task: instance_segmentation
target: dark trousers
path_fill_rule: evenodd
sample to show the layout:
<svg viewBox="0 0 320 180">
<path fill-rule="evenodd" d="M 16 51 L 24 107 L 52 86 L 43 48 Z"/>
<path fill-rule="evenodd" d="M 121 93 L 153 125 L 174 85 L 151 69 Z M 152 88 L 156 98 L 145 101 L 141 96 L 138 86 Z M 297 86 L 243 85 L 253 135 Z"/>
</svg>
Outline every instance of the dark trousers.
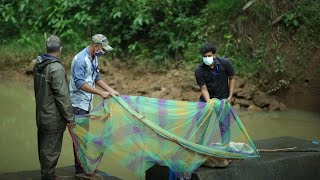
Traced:
<svg viewBox="0 0 320 180">
<path fill-rule="evenodd" d="M 48 133 L 43 133 L 38 130 L 37 136 L 38 140 L 38 154 L 41 167 L 41 179 L 44 180 L 54 180 L 55 178 L 55 168 L 57 164 L 59 157 L 61 153 L 62 144 L 63 136 L 63 132 L 47 134 Z"/>
<path fill-rule="evenodd" d="M 73 142 L 74 161 L 75 165 L 75 170 L 76 174 L 83 173 L 83 169 L 81 167 L 79 161 L 78 163 L 77 155 L 75 151 L 75 145 Z M 77 107 L 73 107 L 73 111 L 75 115 L 84 115 L 89 113 L 89 111 L 84 110 Z"/>
</svg>

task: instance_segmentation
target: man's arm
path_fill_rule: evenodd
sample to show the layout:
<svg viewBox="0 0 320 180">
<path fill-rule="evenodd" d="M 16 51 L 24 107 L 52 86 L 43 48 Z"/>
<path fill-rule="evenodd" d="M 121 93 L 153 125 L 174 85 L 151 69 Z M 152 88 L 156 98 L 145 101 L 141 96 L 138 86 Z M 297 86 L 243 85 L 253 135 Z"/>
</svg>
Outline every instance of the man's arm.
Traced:
<svg viewBox="0 0 320 180">
<path fill-rule="evenodd" d="M 81 61 L 80 60 L 76 61 L 72 70 L 72 74 L 76 88 L 87 92 L 90 93 L 94 94 L 99 95 L 103 98 L 107 98 L 111 95 L 110 94 L 109 92 L 102 91 L 93 87 L 89 86 L 86 82 L 85 79 L 86 65 L 85 61 Z"/>
<path fill-rule="evenodd" d="M 231 103 L 232 98 L 233 96 L 235 84 L 235 76 L 231 76 L 230 78 L 229 76 L 229 95 L 227 99 L 227 102 Z"/>
<path fill-rule="evenodd" d="M 96 88 L 92 87 L 85 83 L 86 84 L 83 84 L 80 88 L 81 90 L 94 94 L 99 95 L 103 98 L 105 99 L 106 98 L 110 97 L 110 92 L 102 91 Z"/>
<path fill-rule="evenodd" d="M 65 72 L 63 68 L 58 68 L 60 69 L 54 70 L 51 74 L 51 85 L 54 95 L 56 105 L 63 119 L 69 123 L 67 124 L 74 123 L 75 120 L 71 104 L 69 91 L 67 82 Z"/>
<path fill-rule="evenodd" d="M 229 95 L 227 99 L 225 100 L 230 103 L 231 103 L 232 98 L 233 96 L 235 84 L 235 73 L 234 69 L 230 60 L 226 60 L 225 62 L 226 74 L 228 76 L 229 86 Z"/>
<path fill-rule="evenodd" d="M 201 91 L 201 93 L 203 97 L 207 103 L 210 102 L 210 96 L 206 85 L 204 85 L 200 87 Z"/>
<path fill-rule="evenodd" d="M 102 80 L 101 79 L 96 81 L 96 85 L 97 85 L 103 89 L 109 92 L 110 94 L 110 95 L 114 96 L 115 95 L 119 95 L 119 93 L 113 89 Z"/>
</svg>

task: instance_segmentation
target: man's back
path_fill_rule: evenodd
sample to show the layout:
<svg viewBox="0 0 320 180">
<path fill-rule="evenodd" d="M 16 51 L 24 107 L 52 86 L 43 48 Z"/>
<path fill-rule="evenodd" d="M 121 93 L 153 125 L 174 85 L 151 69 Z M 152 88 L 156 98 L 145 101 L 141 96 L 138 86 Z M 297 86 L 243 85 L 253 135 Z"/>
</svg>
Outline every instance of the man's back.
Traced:
<svg viewBox="0 0 320 180">
<path fill-rule="evenodd" d="M 62 82 L 66 82 L 66 77 L 64 68 L 55 57 L 49 57 L 43 56 L 39 57 L 34 70 L 34 87 L 36 102 L 36 113 L 37 125 L 40 130 L 44 132 L 55 132 L 64 131 L 66 126 L 66 121 L 62 119 L 62 115 L 60 112 L 56 103 L 56 97 L 66 94 L 68 97 L 68 93 L 69 93 L 67 84 Z"/>
</svg>

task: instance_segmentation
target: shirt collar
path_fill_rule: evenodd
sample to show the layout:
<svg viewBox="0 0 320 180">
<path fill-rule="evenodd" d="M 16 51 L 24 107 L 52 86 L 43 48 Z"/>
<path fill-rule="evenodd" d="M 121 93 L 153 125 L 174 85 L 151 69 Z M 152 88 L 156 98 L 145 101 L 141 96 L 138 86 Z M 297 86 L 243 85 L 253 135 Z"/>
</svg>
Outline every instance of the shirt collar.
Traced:
<svg viewBox="0 0 320 180">
<path fill-rule="evenodd" d="M 96 58 L 92 59 L 91 53 L 90 55 L 90 51 L 89 47 L 90 47 L 89 45 L 86 49 L 86 50 L 88 57 L 91 61 L 94 60 L 98 59 L 97 58 L 94 54 L 94 57 Z"/>
</svg>

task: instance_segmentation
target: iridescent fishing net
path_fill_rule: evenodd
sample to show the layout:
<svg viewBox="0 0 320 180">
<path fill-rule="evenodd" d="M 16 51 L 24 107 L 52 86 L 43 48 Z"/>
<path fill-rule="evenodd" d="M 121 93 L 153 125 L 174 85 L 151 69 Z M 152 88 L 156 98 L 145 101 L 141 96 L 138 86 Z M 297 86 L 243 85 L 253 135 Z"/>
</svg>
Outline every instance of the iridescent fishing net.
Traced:
<svg viewBox="0 0 320 180">
<path fill-rule="evenodd" d="M 101 160 L 106 161 L 112 158 L 117 160 L 119 164 L 141 177 L 145 176 L 145 171 L 151 167 L 156 163 L 160 165 L 167 166 L 179 177 L 186 173 L 190 174 L 210 157 L 233 158 L 241 159 L 259 157 L 259 154 L 239 118 L 228 103 L 223 100 L 213 99 L 210 103 L 179 101 L 144 97 L 140 96 L 121 96 L 110 98 L 102 101 L 88 116 L 78 116 L 76 119 L 77 126 L 70 131 L 74 142 L 78 158 L 85 172 L 92 175 L 97 168 Z M 102 166 L 98 169 L 103 171 Z"/>
</svg>

